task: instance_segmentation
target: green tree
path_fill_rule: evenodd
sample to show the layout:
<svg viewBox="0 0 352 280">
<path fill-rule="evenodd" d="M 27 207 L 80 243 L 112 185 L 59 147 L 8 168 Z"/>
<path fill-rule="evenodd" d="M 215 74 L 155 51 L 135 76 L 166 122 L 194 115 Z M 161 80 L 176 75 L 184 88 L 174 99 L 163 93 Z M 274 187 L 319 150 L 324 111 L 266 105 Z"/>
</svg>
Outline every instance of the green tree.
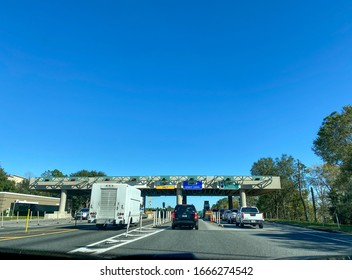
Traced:
<svg viewBox="0 0 352 280">
<path fill-rule="evenodd" d="M 107 176 L 104 172 L 100 171 L 94 171 L 96 170 L 89 171 L 84 169 L 79 171 L 78 171 L 74 173 L 71 173 L 70 176 L 75 177 L 100 177 Z"/>
<path fill-rule="evenodd" d="M 339 216 L 339 220 L 344 223 L 352 223 L 352 142 L 352 106 L 344 106 L 341 113 L 334 112 L 325 118 L 318 132 L 317 137 L 314 141 L 312 149 L 325 162 L 330 165 L 336 165 L 339 169 L 339 173 L 329 194 L 332 206 L 330 211 Z"/>
<path fill-rule="evenodd" d="M 274 159 L 272 158 L 263 158 L 254 163 L 251 169 L 251 174 L 255 176 L 263 175 L 266 176 L 279 176 L 281 181 L 281 190 L 266 194 L 259 197 L 257 205 L 261 211 L 266 212 L 271 217 L 296 220 L 299 219 L 307 219 L 308 208 L 305 206 L 308 201 L 308 193 L 306 187 L 304 174 L 301 171 L 301 176 L 298 176 L 299 172 L 297 162 L 299 162 L 292 157 L 284 154 L 279 158 Z"/>
<path fill-rule="evenodd" d="M 331 193 L 333 189 L 334 189 L 336 185 L 336 181 L 339 175 L 340 171 L 338 166 L 326 164 L 315 166 L 309 169 L 309 173 L 308 182 L 312 187 L 316 195 L 317 213 L 323 223 L 325 223 L 332 220 L 333 217 L 330 211 L 332 208 L 331 197 Z"/>
<path fill-rule="evenodd" d="M 215 204 L 213 204 L 211 208 L 214 209 L 227 209 L 228 207 L 228 198 L 226 197 L 227 198 L 222 198 L 218 200 Z"/>
<path fill-rule="evenodd" d="M 5 192 L 11 192 L 15 191 L 15 182 L 8 180 L 8 175 L 4 170 L 3 168 L 0 168 L 0 191 Z"/>
<path fill-rule="evenodd" d="M 84 207 L 89 207 L 90 196 L 90 192 L 83 193 L 83 192 L 79 195 L 74 195 L 71 197 L 72 201 L 72 205 L 73 209 L 79 210 L 79 208 Z M 89 171 L 84 169 L 70 174 L 71 177 L 100 177 L 107 176 L 104 172 L 100 171 L 94 171 L 96 170 Z"/>
<path fill-rule="evenodd" d="M 42 177 L 65 177 L 65 176 L 60 170 L 56 169 L 52 170 L 48 170 L 42 173 L 41 176 Z"/>
<path fill-rule="evenodd" d="M 313 151 L 326 162 L 331 165 L 337 165 L 342 167 L 352 172 L 351 166 L 352 152 L 352 106 L 344 106 L 341 114 L 334 112 L 325 118 L 318 132 L 317 138 L 313 141 Z"/>
</svg>

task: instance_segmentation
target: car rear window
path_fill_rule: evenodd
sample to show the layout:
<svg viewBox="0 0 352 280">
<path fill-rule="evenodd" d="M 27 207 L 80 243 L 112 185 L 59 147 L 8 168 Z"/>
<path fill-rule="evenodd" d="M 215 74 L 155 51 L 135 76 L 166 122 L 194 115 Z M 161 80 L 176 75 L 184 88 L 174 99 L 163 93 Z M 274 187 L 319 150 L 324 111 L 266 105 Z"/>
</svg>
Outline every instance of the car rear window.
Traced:
<svg viewBox="0 0 352 280">
<path fill-rule="evenodd" d="M 176 205 L 175 212 L 181 211 L 179 212 L 195 212 L 196 210 L 194 206 L 192 205 L 178 205 L 177 207 Z"/>
<path fill-rule="evenodd" d="M 248 212 L 254 213 L 252 212 L 258 213 L 259 212 L 257 208 L 252 207 L 248 207 L 246 208 L 242 208 L 242 212 L 245 212 L 250 213 Z"/>
</svg>

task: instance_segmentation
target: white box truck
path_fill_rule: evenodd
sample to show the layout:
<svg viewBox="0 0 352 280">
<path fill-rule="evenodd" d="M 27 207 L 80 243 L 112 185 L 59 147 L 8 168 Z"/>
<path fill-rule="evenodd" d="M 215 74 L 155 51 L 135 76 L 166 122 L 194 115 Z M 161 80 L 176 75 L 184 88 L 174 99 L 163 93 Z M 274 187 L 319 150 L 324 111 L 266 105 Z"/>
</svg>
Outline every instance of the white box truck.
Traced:
<svg viewBox="0 0 352 280">
<path fill-rule="evenodd" d="M 141 201 L 141 191 L 135 187 L 127 184 L 111 183 L 94 183 L 92 187 L 91 194 L 89 217 L 89 221 L 92 223 L 96 223 L 97 228 L 105 228 L 109 225 L 120 226 L 126 226 L 130 221 L 130 224 L 137 223 L 140 221 L 141 211 L 140 213 Z"/>
</svg>

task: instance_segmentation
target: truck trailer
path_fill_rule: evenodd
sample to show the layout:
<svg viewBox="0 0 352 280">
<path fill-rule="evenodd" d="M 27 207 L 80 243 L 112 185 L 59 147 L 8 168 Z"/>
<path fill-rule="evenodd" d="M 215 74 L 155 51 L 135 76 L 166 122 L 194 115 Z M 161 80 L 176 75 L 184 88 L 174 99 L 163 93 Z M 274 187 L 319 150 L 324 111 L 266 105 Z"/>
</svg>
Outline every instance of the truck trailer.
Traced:
<svg viewBox="0 0 352 280">
<path fill-rule="evenodd" d="M 132 224 L 140 222 L 141 212 L 140 213 L 141 202 L 141 191 L 135 187 L 127 184 L 111 183 L 110 184 L 104 183 L 96 183 L 92 185 L 91 195 L 89 217 L 89 222 L 96 224 L 96 227 L 100 229 L 105 228 L 109 225 L 125 227 L 128 223 Z"/>
</svg>

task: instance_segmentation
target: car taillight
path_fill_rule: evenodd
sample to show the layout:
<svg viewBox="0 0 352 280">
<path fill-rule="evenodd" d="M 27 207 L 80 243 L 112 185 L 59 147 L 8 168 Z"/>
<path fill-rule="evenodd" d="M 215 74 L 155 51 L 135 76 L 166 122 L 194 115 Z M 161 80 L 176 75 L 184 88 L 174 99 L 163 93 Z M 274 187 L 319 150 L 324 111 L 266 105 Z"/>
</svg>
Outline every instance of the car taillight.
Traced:
<svg viewBox="0 0 352 280">
<path fill-rule="evenodd" d="M 244 213 L 242 213 L 242 220 L 244 217 Z"/>
<path fill-rule="evenodd" d="M 198 213 L 194 213 L 194 219 L 195 221 L 198 220 Z"/>
<path fill-rule="evenodd" d="M 262 213 L 262 218 L 264 221 L 264 213 Z"/>
<path fill-rule="evenodd" d="M 173 211 L 171 214 L 171 219 L 174 220 L 175 218 L 175 213 Z"/>
</svg>

